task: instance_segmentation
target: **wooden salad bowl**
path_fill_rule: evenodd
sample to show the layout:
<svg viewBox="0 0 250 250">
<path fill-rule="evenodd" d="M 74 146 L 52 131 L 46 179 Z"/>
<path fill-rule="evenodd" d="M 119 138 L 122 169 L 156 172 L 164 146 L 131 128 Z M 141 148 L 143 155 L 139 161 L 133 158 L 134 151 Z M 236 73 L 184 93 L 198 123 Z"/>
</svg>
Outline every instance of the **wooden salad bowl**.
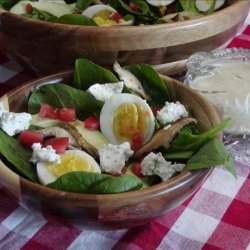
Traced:
<svg viewBox="0 0 250 250">
<path fill-rule="evenodd" d="M 80 223 L 89 227 L 108 229 L 135 227 L 147 223 L 151 220 L 175 208 L 182 203 L 194 193 L 202 184 L 213 168 L 203 169 L 190 172 L 185 170 L 178 175 L 165 182 L 150 187 L 142 190 L 116 194 L 99 195 L 93 194 L 79 194 L 60 191 L 49 188 L 32 182 L 23 178 L 11 170 L 3 159 L 0 159 L 0 182 L 9 192 L 15 196 L 21 205 L 29 209 L 41 212 L 51 216 L 63 218 L 68 221 Z M 183 84 L 171 78 L 161 76 L 168 82 L 173 100 L 178 100 L 188 106 L 188 108 L 192 116 L 197 119 L 199 131 L 207 130 L 220 122 L 217 113 L 208 101 L 191 89 Z M 5 107 L 9 106 L 10 111 L 18 112 L 27 110 L 27 100 L 32 90 L 37 86 L 45 83 L 61 81 L 71 83 L 73 76 L 73 71 L 67 71 L 25 83 L 18 88 L 9 92 L 0 98 L 0 102 L 4 101 Z"/>
<path fill-rule="evenodd" d="M 100 65 L 107 67 L 111 67 L 116 59 L 121 65 L 126 65 L 136 63 L 147 63 L 155 66 L 156 69 L 165 74 L 173 74 L 185 69 L 185 63 L 187 58 L 196 51 L 211 51 L 216 49 L 225 47 L 228 43 L 238 32 L 245 20 L 249 12 L 250 6 L 250 1 L 242 0 L 228 0 L 228 6 L 212 14 L 192 20 L 180 21 L 175 23 L 139 26 L 97 27 L 70 25 L 52 23 L 34 20 L 23 17 L 4 11 L 0 11 L 0 48 L 3 49 L 8 57 L 16 61 L 23 67 L 39 75 L 56 72 L 73 68 L 74 63 L 76 58 L 86 58 Z"/>
</svg>

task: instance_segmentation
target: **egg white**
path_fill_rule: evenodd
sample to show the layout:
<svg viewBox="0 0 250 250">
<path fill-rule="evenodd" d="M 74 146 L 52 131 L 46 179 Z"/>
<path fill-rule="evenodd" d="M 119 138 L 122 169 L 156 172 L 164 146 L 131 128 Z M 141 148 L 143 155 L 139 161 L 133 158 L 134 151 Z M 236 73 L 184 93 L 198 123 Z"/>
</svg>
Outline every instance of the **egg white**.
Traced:
<svg viewBox="0 0 250 250">
<path fill-rule="evenodd" d="M 82 15 L 86 16 L 90 18 L 92 18 L 99 12 L 105 10 L 107 10 L 113 13 L 117 12 L 116 11 L 115 9 L 108 5 L 100 4 L 98 5 L 94 5 L 89 7 L 85 10 L 82 13 Z"/>
<path fill-rule="evenodd" d="M 169 5 L 175 1 L 176 0 L 146 0 L 149 4 L 156 7 L 165 6 Z"/>
<path fill-rule="evenodd" d="M 48 166 L 54 163 L 46 162 L 38 162 L 37 165 L 37 172 L 38 178 L 40 182 L 42 185 L 46 185 L 50 183 L 55 181 L 58 177 L 57 177 L 52 173 L 48 170 Z M 95 172 L 97 173 L 101 173 L 101 171 L 100 167 L 93 157 L 91 156 L 85 152 L 80 150 L 68 150 L 62 155 L 67 154 L 73 154 L 78 155 L 78 156 L 83 158 L 89 162 L 89 163 L 95 167 Z"/>
<path fill-rule="evenodd" d="M 145 100 L 135 95 L 126 93 L 121 93 L 123 94 L 117 94 L 113 96 L 107 101 L 105 103 L 101 111 L 100 118 L 100 123 L 101 131 L 112 144 L 119 144 L 123 142 L 119 141 L 115 134 L 113 130 L 113 114 L 116 109 L 121 105 L 125 103 L 138 103 L 144 110 L 148 112 L 149 116 L 149 128 L 147 133 L 144 139 L 144 143 L 145 143 L 150 140 L 154 132 L 155 127 L 154 116 L 150 107 Z"/>
<path fill-rule="evenodd" d="M 207 2 L 207 0 L 196 0 L 196 8 L 202 12 L 206 12 L 210 9 L 212 2 L 211 0 L 211 3 Z M 225 2 L 225 0 L 217 0 L 215 6 L 215 10 L 219 9 Z"/>
</svg>

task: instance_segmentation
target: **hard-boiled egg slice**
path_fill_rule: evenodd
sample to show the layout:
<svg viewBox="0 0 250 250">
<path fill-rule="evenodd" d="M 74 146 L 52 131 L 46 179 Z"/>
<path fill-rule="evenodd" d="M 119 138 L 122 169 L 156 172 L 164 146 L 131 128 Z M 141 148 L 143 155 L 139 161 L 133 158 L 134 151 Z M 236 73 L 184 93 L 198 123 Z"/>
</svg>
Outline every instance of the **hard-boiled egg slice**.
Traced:
<svg viewBox="0 0 250 250">
<path fill-rule="evenodd" d="M 123 93 L 112 96 L 108 101 L 106 101 L 101 111 L 100 118 L 101 131 L 109 140 L 113 144 L 119 144 L 127 141 L 131 143 L 134 135 L 139 133 L 143 138 L 143 143 L 149 141 L 152 136 L 154 132 L 155 125 L 154 120 L 154 116 L 151 109 L 145 100 L 137 96 L 132 94 Z"/>
<path fill-rule="evenodd" d="M 98 164 L 94 159 L 94 158 L 85 152 L 80 150 L 69 150 L 60 156 L 60 163 L 40 162 L 37 163 L 37 172 L 39 180 L 41 184 L 46 185 L 52 182 L 53 182 L 59 177 L 67 173 L 74 171 L 81 171 L 101 173 L 101 172 L 100 168 Z"/>
<path fill-rule="evenodd" d="M 196 0 L 196 8 L 202 12 L 207 12 L 210 8 L 213 2 L 213 0 Z M 225 2 L 225 0 L 216 0 L 215 6 L 215 10 L 219 9 Z"/>
<path fill-rule="evenodd" d="M 96 5 L 94 5 L 89 7 L 85 10 L 82 13 L 82 15 L 86 16 L 94 20 L 97 25 L 99 26 L 103 26 L 122 25 L 131 25 L 133 24 L 133 20 L 127 20 L 127 21 L 121 18 L 118 22 L 113 19 L 112 20 L 112 15 L 117 12 L 115 9 L 108 5 L 100 4 Z"/>
<path fill-rule="evenodd" d="M 174 2 L 176 0 L 145 0 L 151 5 L 157 7 L 166 6 Z"/>
</svg>

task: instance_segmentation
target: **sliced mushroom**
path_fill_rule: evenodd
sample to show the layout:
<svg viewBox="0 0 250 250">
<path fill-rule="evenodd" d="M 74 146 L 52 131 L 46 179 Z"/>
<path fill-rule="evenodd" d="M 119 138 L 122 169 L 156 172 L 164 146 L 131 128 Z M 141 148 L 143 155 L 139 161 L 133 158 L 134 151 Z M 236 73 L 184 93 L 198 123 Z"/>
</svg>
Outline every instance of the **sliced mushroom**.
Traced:
<svg viewBox="0 0 250 250">
<path fill-rule="evenodd" d="M 38 130 L 36 131 L 39 132 L 46 136 L 63 137 L 68 137 L 69 139 L 69 145 L 76 147 L 79 146 L 77 142 L 70 132 L 69 133 L 66 129 L 59 127 L 55 126 L 57 127 L 51 127 Z"/>
<path fill-rule="evenodd" d="M 73 126 L 68 126 L 68 128 L 70 132 L 76 140 L 80 147 L 81 145 L 82 149 L 83 149 L 94 157 L 97 157 L 98 156 L 98 152 L 96 148 L 89 144 L 82 136 Z"/>
<path fill-rule="evenodd" d="M 122 68 L 117 61 L 116 61 L 113 66 L 114 70 L 118 75 L 120 80 L 124 82 L 125 86 L 129 88 L 147 100 L 150 100 L 150 98 L 143 88 L 141 83 L 136 77 L 136 76 L 129 71 Z"/>
<path fill-rule="evenodd" d="M 134 157 L 137 158 L 141 156 L 146 153 L 150 152 L 162 146 L 167 149 L 168 147 L 169 149 L 170 144 L 173 139 L 182 128 L 186 125 L 193 122 L 196 123 L 196 119 L 188 117 L 189 118 L 184 118 L 177 121 L 168 128 L 166 129 L 161 129 L 155 133 L 155 134 L 147 144 L 146 144 L 134 154 Z"/>
</svg>

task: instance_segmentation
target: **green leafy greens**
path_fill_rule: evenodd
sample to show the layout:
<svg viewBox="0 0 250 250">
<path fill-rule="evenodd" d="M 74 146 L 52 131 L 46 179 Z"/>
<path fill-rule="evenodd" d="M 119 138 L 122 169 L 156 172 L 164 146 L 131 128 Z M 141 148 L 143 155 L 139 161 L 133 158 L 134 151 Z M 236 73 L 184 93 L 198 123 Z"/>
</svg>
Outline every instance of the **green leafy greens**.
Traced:
<svg viewBox="0 0 250 250">
<path fill-rule="evenodd" d="M 77 171 L 75 172 L 71 172 L 64 175 L 60 177 L 54 182 L 47 185 L 48 187 L 59 190 L 77 193 L 83 193 L 106 194 L 111 194 L 131 191 L 140 189 L 143 185 L 142 181 L 138 178 L 134 176 L 130 175 L 123 175 L 119 177 L 114 177 L 109 175 L 96 173 L 84 172 Z"/>
<path fill-rule="evenodd" d="M 29 161 L 32 155 L 32 151 L 29 149 L 23 147 L 16 138 L 9 136 L 6 134 L 1 130 L 0 131 L 0 154 L 3 155 L 6 160 L 12 164 L 16 171 L 22 175 L 23 176 L 34 182 L 38 182 L 38 181 L 35 168 Z"/>
</svg>

